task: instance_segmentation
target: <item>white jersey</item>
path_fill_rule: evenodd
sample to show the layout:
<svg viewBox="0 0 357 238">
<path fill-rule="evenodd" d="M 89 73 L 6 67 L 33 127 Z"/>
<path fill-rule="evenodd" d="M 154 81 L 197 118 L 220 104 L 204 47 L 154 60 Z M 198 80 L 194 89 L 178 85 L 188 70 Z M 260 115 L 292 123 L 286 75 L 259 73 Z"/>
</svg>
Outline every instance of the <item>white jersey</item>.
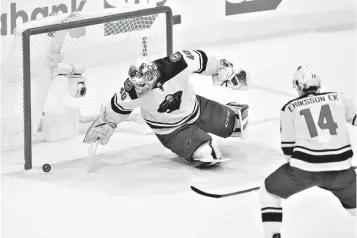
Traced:
<svg viewBox="0 0 357 238">
<path fill-rule="evenodd" d="M 218 73 L 219 60 L 214 57 L 208 58 L 205 52 L 198 50 L 183 50 L 175 53 L 168 57 L 158 59 L 154 61 L 159 71 L 159 77 L 154 84 L 153 89 L 139 98 L 132 83 L 127 79 L 124 84 L 124 87 L 120 89 L 119 93 L 115 94 L 111 99 L 110 108 L 119 115 L 128 115 L 137 107 L 141 107 L 141 114 L 146 123 L 158 134 L 167 134 L 173 131 L 182 125 L 192 123 L 200 116 L 200 106 L 197 100 L 193 87 L 189 81 L 189 76 L 195 73 L 200 73 L 212 75 Z M 119 123 L 120 117 L 117 121 Z"/>
<path fill-rule="evenodd" d="M 356 111 L 352 102 L 347 100 L 341 93 L 328 92 L 330 93 L 322 93 L 305 95 L 288 102 L 281 110 L 281 146 L 284 154 L 291 158 L 289 160 L 291 166 L 299 168 L 303 170 L 316 172 L 319 171 L 335 171 L 347 169 L 351 167 L 353 154 L 348 131 L 347 123 L 350 123 L 356 127 Z"/>
</svg>

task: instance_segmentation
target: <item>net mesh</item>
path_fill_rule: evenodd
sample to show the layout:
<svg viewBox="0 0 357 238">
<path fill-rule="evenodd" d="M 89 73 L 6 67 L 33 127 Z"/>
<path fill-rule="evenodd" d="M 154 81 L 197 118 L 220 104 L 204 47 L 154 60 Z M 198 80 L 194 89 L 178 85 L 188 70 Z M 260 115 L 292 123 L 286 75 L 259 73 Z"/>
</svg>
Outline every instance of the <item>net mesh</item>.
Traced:
<svg viewBox="0 0 357 238">
<path fill-rule="evenodd" d="M 33 137 L 35 140 L 43 113 L 51 110 L 57 110 L 63 107 L 74 107 L 79 109 L 82 120 L 92 120 L 97 115 L 102 104 L 106 104 L 110 98 L 119 88 L 126 78 L 128 65 L 139 56 L 162 57 L 166 55 L 166 28 L 165 13 L 138 17 L 134 15 L 127 19 L 86 26 L 84 35 L 76 37 L 76 31 L 66 30 L 59 32 L 51 32 L 30 36 L 31 94 L 32 126 Z M 10 55 L 4 63 L 1 78 L 2 90 L 1 135 L 1 153 L 22 149 L 24 137 L 23 78 L 22 32 L 27 29 L 41 26 L 72 22 L 85 19 L 97 19 L 119 13 L 135 11 L 150 6 L 138 6 L 119 10 L 109 10 L 99 13 L 74 13 L 48 17 L 44 19 L 27 23 L 16 29 L 16 34 Z M 87 94 L 82 98 L 74 98 L 68 95 L 68 83 L 66 78 L 62 76 L 53 77 L 53 67 L 48 59 L 48 51 L 59 51 L 63 58 L 62 62 L 70 63 L 76 66 L 84 67 L 87 78 Z M 57 39 L 56 34 L 63 34 L 59 44 L 52 43 Z"/>
</svg>

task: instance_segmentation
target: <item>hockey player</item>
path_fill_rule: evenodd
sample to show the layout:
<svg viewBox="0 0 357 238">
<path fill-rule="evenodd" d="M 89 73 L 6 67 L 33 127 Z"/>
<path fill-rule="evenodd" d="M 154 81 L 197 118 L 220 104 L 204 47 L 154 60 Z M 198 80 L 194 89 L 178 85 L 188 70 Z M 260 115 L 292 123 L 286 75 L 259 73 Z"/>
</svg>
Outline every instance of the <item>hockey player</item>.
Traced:
<svg viewBox="0 0 357 238">
<path fill-rule="evenodd" d="M 106 144 L 113 133 L 117 125 L 137 107 L 141 107 L 141 115 L 145 121 L 152 129 L 162 144 L 196 168 L 210 167 L 223 161 L 220 150 L 208 132 L 224 138 L 232 136 L 240 137 L 248 125 L 248 105 L 241 105 L 237 103 L 231 103 L 224 105 L 195 94 L 193 87 L 189 82 L 189 75 L 197 74 L 211 75 L 214 84 L 237 90 L 249 89 L 250 83 L 247 71 L 235 68 L 233 64 L 224 59 L 220 60 L 214 56 L 209 56 L 202 50 L 184 50 L 175 53 L 170 56 L 151 61 L 146 57 L 140 57 L 129 69 L 128 78 L 118 93 L 114 94 L 106 108 L 102 110 L 99 116 L 89 128 L 84 140 L 85 143 L 94 143 L 97 139 L 102 144 Z"/>
<path fill-rule="evenodd" d="M 260 189 L 261 203 L 261 212 L 265 238 L 280 238 L 280 230 L 283 212 L 281 205 L 281 198 L 286 199 L 299 192 L 314 186 L 330 191 L 339 199 L 343 207 L 350 213 L 355 216 L 356 208 L 356 173 L 351 166 L 353 153 L 350 142 L 347 123 L 357 126 L 355 107 L 352 102 L 347 100 L 341 93 L 332 92 L 320 93 L 321 82 L 318 75 L 305 66 L 299 66 L 295 74 L 293 84 L 300 97 L 290 101 L 281 109 L 281 145 L 283 152 L 288 158 L 288 163 L 283 165 L 265 179 Z"/>
</svg>

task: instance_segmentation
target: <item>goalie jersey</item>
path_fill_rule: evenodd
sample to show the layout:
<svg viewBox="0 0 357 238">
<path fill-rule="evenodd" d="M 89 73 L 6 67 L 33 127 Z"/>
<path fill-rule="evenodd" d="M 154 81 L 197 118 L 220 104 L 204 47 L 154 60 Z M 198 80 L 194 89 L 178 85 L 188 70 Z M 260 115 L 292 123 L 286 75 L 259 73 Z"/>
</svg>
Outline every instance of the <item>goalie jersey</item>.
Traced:
<svg viewBox="0 0 357 238">
<path fill-rule="evenodd" d="M 214 57 L 208 58 L 205 52 L 198 50 L 183 50 L 175 53 L 168 57 L 161 58 L 154 61 L 159 71 L 159 77 L 156 81 L 151 91 L 139 97 L 138 96 L 132 83 L 127 79 L 119 92 L 112 97 L 110 104 L 107 108 L 111 108 L 114 113 L 109 113 L 111 119 L 119 123 L 125 116 L 130 114 L 134 108 L 141 107 L 141 115 L 147 124 L 153 129 L 156 134 L 167 134 L 173 131 L 182 125 L 192 123 L 200 116 L 200 106 L 197 100 L 193 87 L 189 81 L 189 76 L 195 73 L 201 74 L 212 75 L 218 73 L 219 60 Z"/>
<path fill-rule="evenodd" d="M 319 171 L 335 171 L 344 170 L 350 168 L 352 164 L 353 151 L 350 142 L 347 122 L 356 126 L 356 111 L 352 102 L 345 99 L 341 93 L 330 92 L 328 93 L 321 93 L 304 95 L 288 102 L 281 110 L 281 146 L 284 153 L 289 159 L 290 165 L 306 171 L 318 172 Z"/>
</svg>

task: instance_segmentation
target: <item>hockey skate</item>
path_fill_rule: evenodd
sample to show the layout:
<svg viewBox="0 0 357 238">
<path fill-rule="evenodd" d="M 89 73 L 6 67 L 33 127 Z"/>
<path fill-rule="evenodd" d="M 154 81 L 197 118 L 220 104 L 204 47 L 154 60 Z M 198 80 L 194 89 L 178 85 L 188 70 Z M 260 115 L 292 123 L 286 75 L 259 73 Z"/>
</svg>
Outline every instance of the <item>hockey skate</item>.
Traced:
<svg viewBox="0 0 357 238">
<path fill-rule="evenodd" d="M 192 167 L 199 168 L 207 168 L 215 166 L 230 160 L 230 158 L 223 158 L 223 157 L 219 148 L 215 141 L 215 140 L 212 139 L 209 143 L 208 141 L 205 145 L 203 145 L 194 152 L 193 157 L 188 160 L 184 160 L 192 166 Z"/>
<path fill-rule="evenodd" d="M 224 158 L 220 159 L 217 159 L 209 161 L 190 160 L 183 159 L 187 162 L 187 163 L 193 167 L 200 169 L 213 167 L 225 162 L 226 162 L 232 159 L 229 158 Z"/>
</svg>

